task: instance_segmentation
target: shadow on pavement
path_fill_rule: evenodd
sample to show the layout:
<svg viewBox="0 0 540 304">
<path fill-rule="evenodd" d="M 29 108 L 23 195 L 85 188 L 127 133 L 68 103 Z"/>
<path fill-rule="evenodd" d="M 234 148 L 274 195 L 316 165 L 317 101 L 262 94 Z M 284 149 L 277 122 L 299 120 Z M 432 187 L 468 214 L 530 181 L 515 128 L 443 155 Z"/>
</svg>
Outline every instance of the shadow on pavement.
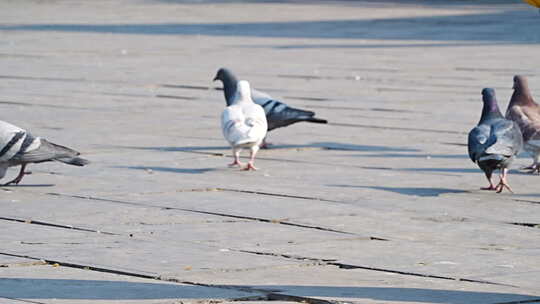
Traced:
<svg viewBox="0 0 540 304">
<path fill-rule="evenodd" d="M 394 187 L 372 186 L 350 185 L 327 185 L 333 187 L 355 188 L 359 188 L 379 190 L 387 191 L 405 195 L 427 197 L 434 197 L 438 196 L 442 194 L 453 193 L 468 193 L 469 191 L 462 190 L 456 189 L 443 188 L 415 187 Z"/>
<path fill-rule="evenodd" d="M 453 15 L 368 19 L 293 21 L 226 23 L 164 23 L 68 24 L 56 23 L 1 25 L 0 31 L 33 31 L 56 32 L 121 34 L 150 35 L 190 35 L 301 38 L 405 40 L 455 41 L 461 43 L 466 40 L 475 43 L 489 42 L 494 44 L 509 43 L 535 44 L 540 43 L 540 35 L 533 34 L 540 31 L 540 19 L 536 10 L 513 9 L 507 9 L 493 12 Z M 525 27 L 531 35 L 516 35 L 515 32 L 521 32 Z"/>
<path fill-rule="evenodd" d="M 172 299 L 193 299 L 224 298 L 230 295 L 236 286 L 228 285 L 223 285 L 223 288 L 162 283 L 149 283 L 118 281 L 81 280 L 54 279 L 0 278 L 0 297 L 32 299 L 61 299 L 112 300 Z M 479 303 L 501 303 L 511 301 L 521 301 L 536 300 L 540 298 L 527 295 L 507 293 L 443 290 L 412 288 L 324 286 L 264 285 L 260 286 L 242 286 L 243 288 L 264 290 L 276 293 L 281 292 L 298 296 L 309 297 L 370 299 L 382 301 L 399 301 L 408 302 L 462 304 Z"/>
</svg>

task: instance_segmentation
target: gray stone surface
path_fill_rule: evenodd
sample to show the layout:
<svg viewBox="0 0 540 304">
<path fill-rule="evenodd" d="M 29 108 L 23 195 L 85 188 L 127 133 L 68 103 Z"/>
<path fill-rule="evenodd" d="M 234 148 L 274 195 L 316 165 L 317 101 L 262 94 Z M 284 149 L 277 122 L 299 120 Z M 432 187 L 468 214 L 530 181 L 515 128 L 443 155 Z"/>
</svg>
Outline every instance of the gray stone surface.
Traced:
<svg viewBox="0 0 540 304">
<path fill-rule="evenodd" d="M 0 187 L 0 303 L 161 303 L 304 302 L 500 304 L 540 302 L 540 195 L 537 178 L 517 170 L 531 159 L 523 153 L 514 165 L 508 180 L 516 193 L 495 194 L 478 190 L 487 181 L 466 155 L 466 135 L 480 117 L 482 87 L 495 87 L 501 109 L 507 107 L 513 74 L 527 74 L 533 93 L 540 90 L 538 57 L 540 37 L 540 18 L 537 11 L 519 1 L 222 1 L 115 0 L 109 1 L 0 1 L 0 119 L 12 122 L 52 141 L 80 150 L 93 163 L 83 169 L 52 162 L 28 167 L 33 172 L 18 186 Z M 273 149 L 260 151 L 257 162 L 260 171 L 248 172 L 227 168 L 231 153 L 219 129 L 219 117 L 224 105 L 223 95 L 210 80 L 221 66 L 227 66 L 253 85 L 296 107 L 313 110 L 331 122 L 327 125 L 299 124 L 269 133 Z M 11 168 L 6 181 L 18 172 Z"/>
</svg>

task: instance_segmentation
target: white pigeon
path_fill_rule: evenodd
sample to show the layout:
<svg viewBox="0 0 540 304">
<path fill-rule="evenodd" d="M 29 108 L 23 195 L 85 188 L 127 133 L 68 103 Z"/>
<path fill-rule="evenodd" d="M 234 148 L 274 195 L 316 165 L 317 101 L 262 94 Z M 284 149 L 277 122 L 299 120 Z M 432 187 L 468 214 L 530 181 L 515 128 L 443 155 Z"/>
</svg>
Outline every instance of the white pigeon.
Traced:
<svg viewBox="0 0 540 304">
<path fill-rule="evenodd" d="M 68 164 L 78 166 L 83 166 L 89 163 L 87 160 L 77 157 L 80 153 L 69 148 L 52 143 L 40 137 L 34 137 L 25 130 L 3 121 L 0 121 L 0 179 L 4 177 L 9 167 L 21 165 L 21 169 L 17 177 L 13 180 L 2 185 L 18 184 L 22 179 L 25 174 L 31 174 L 24 171 L 28 163 L 37 163 L 49 161 L 59 161 Z"/>
<path fill-rule="evenodd" d="M 242 166 L 239 159 L 242 148 L 250 148 L 250 159 L 244 170 L 257 169 L 254 165 L 254 160 L 259 147 L 266 135 L 268 126 L 264 109 L 259 105 L 254 103 L 251 97 L 251 91 L 249 83 L 245 79 L 237 82 L 237 90 L 233 102 L 222 112 L 222 129 L 224 137 L 231 144 L 234 160 L 229 166 Z"/>
<path fill-rule="evenodd" d="M 300 122 L 306 122 L 326 124 L 327 120 L 315 117 L 315 113 L 314 112 L 291 107 L 265 93 L 252 88 L 251 93 L 254 103 L 261 105 L 265 111 L 268 125 L 268 131 L 287 126 Z M 237 90 L 237 85 L 238 81 L 235 75 L 227 68 L 220 68 L 213 80 L 222 80 L 225 99 L 227 106 L 231 105 Z M 261 146 L 266 149 L 270 144 L 263 141 Z"/>
</svg>

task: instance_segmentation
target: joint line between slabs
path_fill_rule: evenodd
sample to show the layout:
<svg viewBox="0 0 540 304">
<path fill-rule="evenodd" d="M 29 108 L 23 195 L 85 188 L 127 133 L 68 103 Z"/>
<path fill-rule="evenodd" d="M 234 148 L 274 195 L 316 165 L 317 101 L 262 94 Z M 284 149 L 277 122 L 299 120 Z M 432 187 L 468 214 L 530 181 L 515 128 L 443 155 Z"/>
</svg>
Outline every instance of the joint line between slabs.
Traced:
<svg viewBox="0 0 540 304">
<path fill-rule="evenodd" d="M 150 204 L 138 203 L 126 201 L 102 198 L 88 196 L 72 195 L 57 193 L 47 193 L 48 195 L 59 196 L 83 199 L 116 203 L 134 206 L 145 207 L 150 207 L 168 210 L 177 210 L 187 212 L 233 218 L 249 220 L 267 223 L 279 224 L 288 226 L 325 231 L 350 235 L 359 235 L 356 233 L 338 230 L 319 226 L 315 226 L 302 224 L 256 217 L 239 215 L 208 211 L 184 208 L 172 207 Z M 386 239 L 377 237 L 370 236 L 366 238 L 371 240 L 386 241 Z"/>
<path fill-rule="evenodd" d="M 119 234 L 97 230 L 76 227 L 71 225 L 66 225 L 50 223 L 41 221 L 31 220 L 26 220 L 14 218 L 2 217 L 0 215 L 0 220 L 15 222 L 22 223 L 40 225 L 45 226 L 65 229 L 72 230 L 90 232 L 92 232 L 100 234 L 113 235 L 119 235 Z"/>
<path fill-rule="evenodd" d="M 518 288 L 518 286 L 482 280 L 477 280 L 464 278 L 444 276 L 427 274 L 404 271 L 357 265 L 346 264 L 337 262 L 337 259 L 323 259 L 276 253 L 268 252 L 262 252 L 245 250 L 235 249 L 229 249 L 235 251 L 252 254 L 261 255 L 274 256 L 287 259 L 302 260 L 307 260 L 317 262 L 321 265 L 330 265 L 335 266 L 341 269 L 360 269 L 381 272 L 398 274 L 402 275 L 438 279 L 476 283 L 510 287 L 514 287 Z M 499 304 L 505 304 L 504 302 Z"/>
</svg>

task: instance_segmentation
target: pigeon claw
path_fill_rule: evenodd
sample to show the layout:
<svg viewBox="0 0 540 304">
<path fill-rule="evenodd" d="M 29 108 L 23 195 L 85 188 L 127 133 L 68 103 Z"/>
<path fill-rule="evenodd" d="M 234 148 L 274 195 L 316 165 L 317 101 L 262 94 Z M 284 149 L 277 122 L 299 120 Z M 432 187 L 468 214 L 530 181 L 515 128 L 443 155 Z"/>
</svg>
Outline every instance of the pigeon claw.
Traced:
<svg viewBox="0 0 540 304">
<path fill-rule="evenodd" d="M 24 176 L 24 175 L 28 175 L 33 173 L 30 171 L 25 171 L 25 169 L 26 165 L 22 165 L 21 169 L 17 177 L 14 179 L 6 183 L 1 185 L 2 186 L 8 186 L 12 184 L 18 185 L 22 180 Z"/>
<path fill-rule="evenodd" d="M 235 160 L 235 161 L 229 164 L 228 163 L 228 167 L 242 167 L 243 165 L 244 164 L 240 162 Z"/>
<path fill-rule="evenodd" d="M 265 141 L 264 140 L 260 146 L 261 149 L 270 149 L 273 144 Z"/>
<path fill-rule="evenodd" d="M 248 162 L 247 166 L 246 166 L 241 170 L 245 171 L 249 171 L 251 170 L 255 171 L 259 169 L 255 167 L 252 162 Z"/>
<path fill-rule="evenodd" d="M 21 182 L 22 178 L 22 176 L 16 178 L 15 179 L 8 182 L 2 185 L 3 186 L 8 186 L 13 184 L 17 185 Z"/>
<path fill-rule="evenodd" d="M 487 187 L 483 187 L 479 189 L 483 190 L 487 190 L 492 191 L 497 190 L 497 186 L 496 188 L 494 185 L 490 185 Z"/>
<path fill-rule="evenodd" d="M 511 188 L 505 181 L 501 180 L 497 186 L 496 187 L 496 193 L 501 193 L 505 187 L 510 193 L 514 194 L 513 190 Z"/>
</svg>

